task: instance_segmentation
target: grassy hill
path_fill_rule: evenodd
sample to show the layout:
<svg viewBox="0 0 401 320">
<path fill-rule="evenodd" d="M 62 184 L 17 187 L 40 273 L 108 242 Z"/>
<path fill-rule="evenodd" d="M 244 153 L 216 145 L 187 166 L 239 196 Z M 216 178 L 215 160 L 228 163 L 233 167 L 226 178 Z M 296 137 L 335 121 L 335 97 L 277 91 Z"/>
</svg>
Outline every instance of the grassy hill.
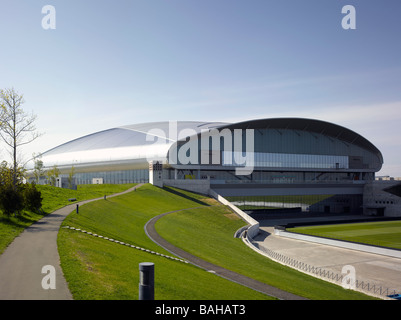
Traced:
<svg viewBox="0 0 401 320">
<path fill-rule="evenodd" d="M 97 198 L 126 190 L 135 185 L 136 184 L 130 184 L 114 185 L 104 184 L 102 185 L 82 185 L 78 186 L 77 190 L 73 190 L 58 188 L 46 185 L 37 185 L 37 189 L 41 192 L 43 200 L 42 203 L 43 214 L 34 213 L 29 211 L 23 211 L 21 215 L 16 217 L 13 216 L 7 217 L 0 212 L 0 255 L 5 249 L 24 229 L 40 219 L 45 215 L 50 213 L 62 207 L 71 203 L 67 200 L 74 197 L 79 201 Z"/>
<path fill-rule="evenodd" d="M 267 296 L 212 274 L 192 265 L 169 259 L 108 241 L 69 229 L 61 228 L 58 237 L 58 244 L 63 271 L 74 299 L 138 299 L 139 263 L 151 261 L 155 263 L 155 299 L 272 299 Z M 79 214 L 72 213 L 63 221 L 63 226 L 71 226 L 161 253 L 171 255 L 150 240 L 145 233 L 144 226 L 148 220 L 161 213 L 187 208 L 207 206 L 200 196 L 187 193 L 181 195 L 172 189 L 165 190 L 149 185 L 145 185 L 134 192 L 107 200 L 101 200 L 81 207 Z"/>
<path fill-rule="evenodd" d="M 199 257 L 221 266 L 290 292 L 313 299 L 370 299 L 365 295 L 351 291 L 307 275 L 273 262 L 269 259 L 258 254 L 243 244 L 241 240 L 233 237 L 235 231 L 245 223 L 225 207 L 212 200 L 193 194 L 170 189 L 161 189 L 150 185 L 146 185 L 133 192 L 107 200 L 102 200 L 82 206 L 79 214 L 71 213 L 63 223 L 64 227 L 68 225 L 141 247 L 171 255 L 150 240 L 145 233 L 144 226 L 151 218 L 162 213 L 185 209 L 166 215 L 157 222 L 156 229 L 165 239 Z M 155 299 L 270 299 L 267 296 L 221 278 L 191 265 L 168 259 L 62 227 L 59 232 L 58 243 L 62 267 L 74 299 L 138 299 L 138 263 L 150 261 L 155 263 L 156 284 Z"/>
</svg>

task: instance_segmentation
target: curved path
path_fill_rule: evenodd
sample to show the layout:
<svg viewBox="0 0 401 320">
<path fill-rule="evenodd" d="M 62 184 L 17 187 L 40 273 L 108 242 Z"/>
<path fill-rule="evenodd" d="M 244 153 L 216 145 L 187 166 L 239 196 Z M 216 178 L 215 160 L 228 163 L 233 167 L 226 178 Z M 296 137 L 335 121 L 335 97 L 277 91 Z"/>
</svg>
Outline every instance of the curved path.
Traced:
<svg viewBox="0 0 401 320">
<path fill-rule="evenodd" d="M 215 274 L 227 279 L 268 295 L 283 300 L 306 300 L 305 298 L 298 296 L 261 282 L 213 264 L 199 258 L 175 246 L 168 242 L 157 233 L 155 229 L 155 224 L 157 220 L 168 214 L 179 211 L 188 210 L 186 209 L 182 209 L 161 214 L 149 220 L 145 226 L 145 231 L 150 239 L 173 254 L 207 271 L 215 273 Z"/>
<path fill-rule="evenodd" d="M 62 222 L 68 214 L 75 210 L 77 204 L 81 205 L 104 198 L 102 197 L 83 201 L 68 205 L 49 214 L 27 228 L 10 244 L 0 257 L 0 300 L 71 300 L 72 296 L 69 290 L 60 265 L 60 260 L 57 247 L 57 235 Z M 44 289 L 42 286 L 42 279 L 45 285 L 51 283 L 46 280 L 55 273 L 55 288 Z M 107 196 L 109 198 L 130 192 L 143 184 L 139 184 L 134 187 L 122 192 Z M 53 266 L 55 271 L 51 271 L 44 269 L 42 274 L 42 268 L 49 265 Z"/>
</svg>

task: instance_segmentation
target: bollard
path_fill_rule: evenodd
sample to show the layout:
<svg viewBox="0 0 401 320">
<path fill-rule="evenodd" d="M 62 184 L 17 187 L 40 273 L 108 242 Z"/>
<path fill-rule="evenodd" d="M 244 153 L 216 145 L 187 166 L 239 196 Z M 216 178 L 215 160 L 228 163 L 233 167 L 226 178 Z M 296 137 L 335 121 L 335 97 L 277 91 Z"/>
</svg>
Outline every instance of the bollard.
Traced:
<svg viewBox="0 0 401 320">
<path fill-rule="evenodd" d="M 139 282 L 139 300 L 154 300 L 154 263 L 148 262 L 144 262 L 139 264 L 140 277 Z"/>
<path fill-rule="evenodd" d="M 76 204 L 76 212 L 78 215 L 79 211 L 79 206 L 80 205 Z"/>
</svg>

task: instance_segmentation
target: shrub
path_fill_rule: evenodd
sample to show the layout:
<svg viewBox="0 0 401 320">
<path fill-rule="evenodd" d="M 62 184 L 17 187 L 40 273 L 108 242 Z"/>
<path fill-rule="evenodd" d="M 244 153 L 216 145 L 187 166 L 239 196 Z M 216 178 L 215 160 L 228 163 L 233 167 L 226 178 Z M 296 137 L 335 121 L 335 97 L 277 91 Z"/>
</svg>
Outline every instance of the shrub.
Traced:
<svg viewBox="0 0 401 320">
<path fill-rule="evenodd" d="M 24 200 L 22 195 L 20 191 L 19 190 L 14 188 L 10 185 L 4 185 L 0 193 L 0 208 L 3 212 L 5 215 L 9 216 L 13 213 L 20 212 L 24 207 Z"/>
<path fill-rule="evenodd" d="M 37 212 L 41 209 L 42 205 L 42 201 L 43 199 L 41 195 L 41 193 L 36 187 L 34 183 L 30 184 L 27 184 L 24 189 L 23 193 L 24 199 L 24 204 L 25 208 L 33 212 Z"/>
</svg>

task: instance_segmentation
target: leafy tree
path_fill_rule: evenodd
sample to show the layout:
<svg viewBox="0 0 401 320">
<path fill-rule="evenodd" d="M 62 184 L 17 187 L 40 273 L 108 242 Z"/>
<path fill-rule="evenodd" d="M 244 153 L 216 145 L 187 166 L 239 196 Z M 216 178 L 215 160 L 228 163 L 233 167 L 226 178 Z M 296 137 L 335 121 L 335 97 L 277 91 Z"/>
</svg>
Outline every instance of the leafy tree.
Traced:
<svg viewBox="0 0 401 320">
<path fill-rule="evenodd" d="M 55 186 L 56 184 L 56 180 L 60 173 L 60 170 L 56 167 L 58 166 L 54 165 L 53 169 L 47 171 L 47 175 L 48 179 L 50 185 Z"/>
<path fill-rule="evenodd" d="M 12 184 L 15 189 L 17 184 L 17 175 L 19 164 L 17 157 L 17 152 L 20 146 L 30 143 L 40 136 L 40 135 L 37 131 L 34 123 L 36 119 L 36 115 L 33 114 L 29 115 L 21 107 L 24 102 L 24 97 L 12 88 L 8 89 L 0 90 L 0 137 L 10 149 L 10 153 L 12 158 L 13 178 Z"/>
<path fill-rule="evenodd" d="M 15 187 L 17 187 L 21 185 L 23 181 L 25 173 L 25 169 L 21 167 L 17 167 L 15 172 L 14 169 L 9 167 L 7 162 L 3 161 L 0 165 L 0 186 L 13 185 L 14 187 L 14 180 L 15 182 Z"/>
<path fill-rule="evenodd" d="M 33 173 L 36 183 L 39 183 L 40 179 L 40 178 L 45 176 L 45 172 L 43 169 L 43 161 L 39 159 L 35 159 L 34 162 L 34 168 Z"/>
<path fill-rule="evenodd" d="M 73 186 L 73 179 L 75 172 L 75 168 L 76 167 L 72 166 L 70 172 L 69 171 L 68 183 L 70 190 Z"/>
</svg>

